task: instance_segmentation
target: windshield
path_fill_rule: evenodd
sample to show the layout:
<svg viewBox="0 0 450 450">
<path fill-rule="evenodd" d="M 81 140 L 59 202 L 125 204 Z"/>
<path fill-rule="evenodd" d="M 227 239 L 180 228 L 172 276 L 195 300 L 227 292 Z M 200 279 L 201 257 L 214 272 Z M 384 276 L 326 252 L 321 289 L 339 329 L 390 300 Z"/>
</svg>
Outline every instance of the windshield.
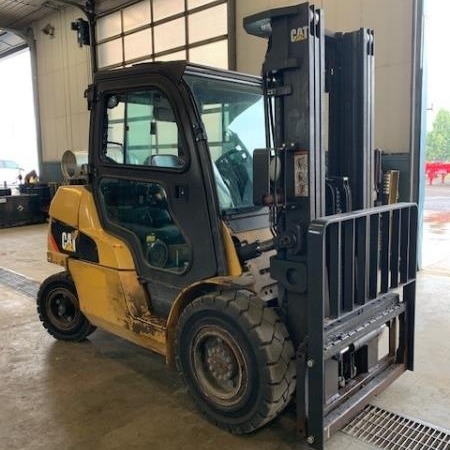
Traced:
<svg viewBox="0 0 450 450">
<path fill-rule="evenodd" d="M 264 110 L 263 98 L 261 90 L 258 86 L 246 85 L 230 81 L 215 80 L 191 75 L 185 77 L 192 91 L 203 121 L 206 130 L 220 206 L 223 212 L 239 212 L 253 207 L 253 150 L 265 147 Z"/>
</svg>

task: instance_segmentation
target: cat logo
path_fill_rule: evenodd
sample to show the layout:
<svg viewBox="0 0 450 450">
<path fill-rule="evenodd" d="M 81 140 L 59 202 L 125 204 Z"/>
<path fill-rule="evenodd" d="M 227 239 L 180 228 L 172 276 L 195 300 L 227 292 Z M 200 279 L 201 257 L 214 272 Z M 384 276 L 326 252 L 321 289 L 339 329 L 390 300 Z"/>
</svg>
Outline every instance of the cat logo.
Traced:
<svg viewBox="0 0 450 450">
<path fill-rule="evenodd" d="M 73 234 L 68 232 L 62 232 L 61 239 L 62 249 L 65 251 L 72 252 L 76 252 L 76 239 L 79 231 L 75 231 Z"/>
<path fill-rule="evenodd" d="M 303 26 L 305 27 L 300 27 L 292 29 L 291 28 L 290 35 L 290 39 L 292 43 L 298 42 L 302 42 L 308 38 L 308 26 Z"/>
</svg>

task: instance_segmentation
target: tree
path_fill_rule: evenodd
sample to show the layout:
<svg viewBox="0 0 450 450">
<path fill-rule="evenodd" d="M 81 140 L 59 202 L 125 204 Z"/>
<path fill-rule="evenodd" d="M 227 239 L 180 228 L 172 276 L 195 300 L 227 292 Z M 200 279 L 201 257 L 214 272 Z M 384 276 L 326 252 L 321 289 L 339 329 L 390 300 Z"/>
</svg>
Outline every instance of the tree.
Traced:
<svg viewBox="0 0 450 450">
<path fill-rule="evenodd" d="M 433 129 L 427 134 L 426 149 L 426 157 L 427 161 L 450 161 L 450 111 L 442 109 L 440 109 L 433 123 Z"/>
</svg>

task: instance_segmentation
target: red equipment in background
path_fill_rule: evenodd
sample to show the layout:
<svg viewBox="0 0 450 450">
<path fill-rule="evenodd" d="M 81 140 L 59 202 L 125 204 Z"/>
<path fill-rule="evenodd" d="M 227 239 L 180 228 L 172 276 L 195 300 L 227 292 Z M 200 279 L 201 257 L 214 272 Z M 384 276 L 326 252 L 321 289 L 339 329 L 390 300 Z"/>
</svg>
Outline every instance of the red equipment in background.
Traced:
<svg viewBox="0 0 450 450">
<path fill-rule="evenodd" d="M 445 178 L 450 172 L 450 162 L 426 162 L 425 167 L 426 175 L 428 179 L 431 186 L 433 181 L 437 176 L 441 176 L 441 183 L 444 183 Z"/>
</svg>

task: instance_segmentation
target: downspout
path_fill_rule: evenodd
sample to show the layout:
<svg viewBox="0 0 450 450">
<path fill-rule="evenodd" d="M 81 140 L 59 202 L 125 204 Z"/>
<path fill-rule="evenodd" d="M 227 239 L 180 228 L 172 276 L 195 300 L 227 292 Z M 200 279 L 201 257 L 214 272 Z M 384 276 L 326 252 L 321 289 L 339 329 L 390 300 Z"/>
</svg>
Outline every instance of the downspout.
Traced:
<svg viewBox="0 0 450 450">
<path fill-rule="evenodd" d="M 90 47 L 91 71 L 92 80 L 94 75 L 98 71 L 98 66 L 96 46 L 96 36 L 95 32 L 96 22 L 96 15 L 95 0 L 86 0 L 85 7 L 73 1 L 69 0 L 53 0 L 56 2 L 71 6 L 76 8 L 82 11 L 86 17 L 88 21 L 89 25 Z"/>
<path fill-rule="evenodd" d="M 95 0 L 87 0 L 85 7 L 85 13 L 89 23 L 90 43 L 91 62 L 91 66 L 92 80 L 94 75 L 98 70 L 98 66 L 96 45 L 96 35 L 95 31 L 96 25 L 96 19 Z"/>
</svg>

